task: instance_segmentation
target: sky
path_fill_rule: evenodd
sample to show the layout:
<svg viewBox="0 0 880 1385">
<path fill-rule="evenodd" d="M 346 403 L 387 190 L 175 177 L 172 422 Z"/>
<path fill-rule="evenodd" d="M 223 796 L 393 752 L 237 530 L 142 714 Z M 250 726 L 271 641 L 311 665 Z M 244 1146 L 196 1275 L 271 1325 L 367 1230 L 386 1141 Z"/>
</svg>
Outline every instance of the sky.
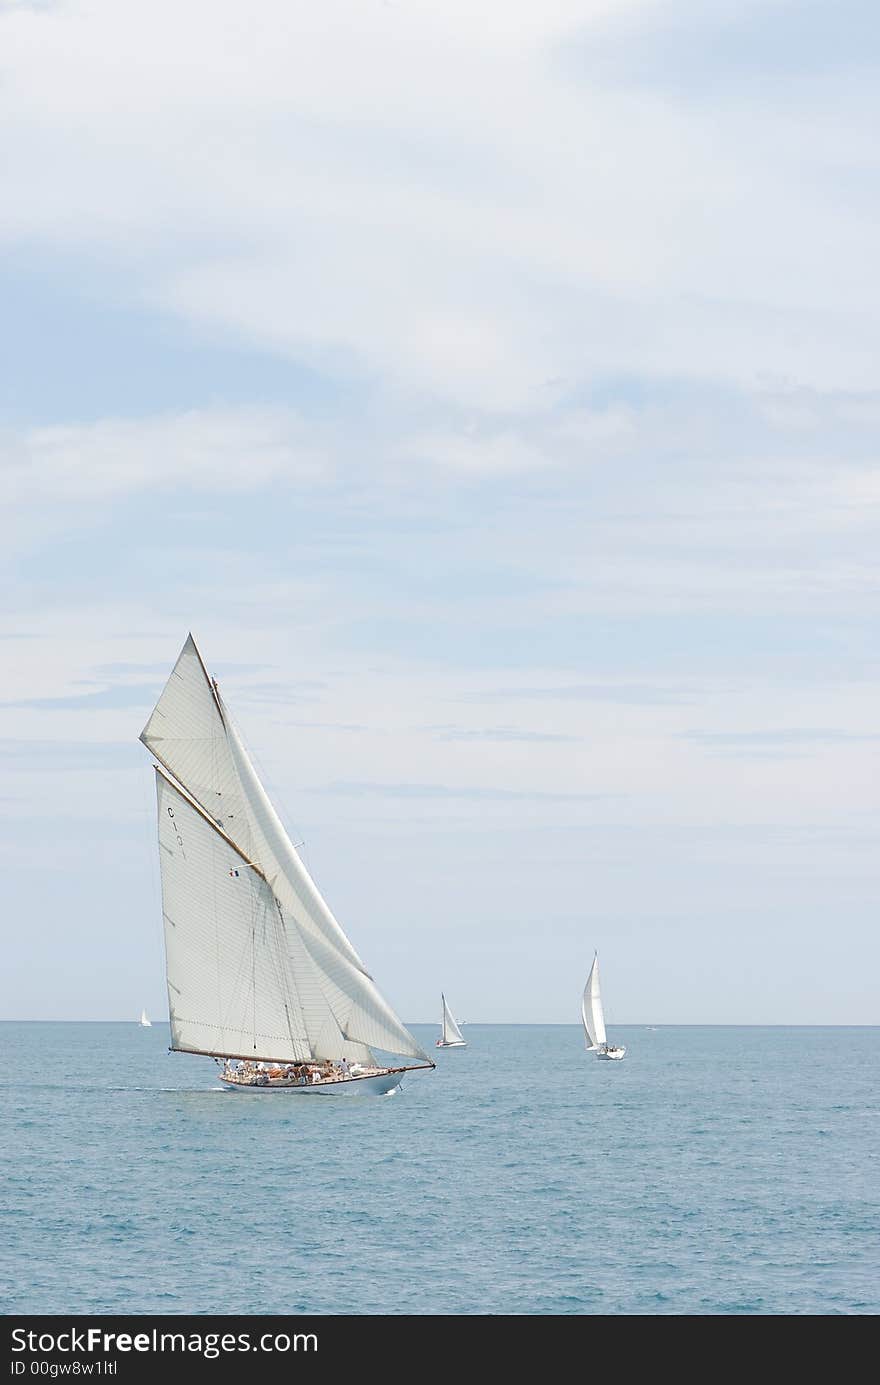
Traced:
<svg viewBox="0 0 880 1385">
<path fill-rule="evenodd" d="M 377 984 L 406 1022 L 438 1022 L 441 989 L 463 1021 L 575 1023 L 594 948 L 600 952 L 607 1017 L 617 1023 L 878 1024 L 878 472 L 880 279 L 876 273 L 879 16 L 865 0 L 484 0 L 261 0 L 118 5 L 118 0 L 0 0 L 0 662 L 0 1018 L 125 1019 L 167 1015 L 152 771 L 138 736 L 189 629 L 194 633 L 295 842 Z"/>
</svg>

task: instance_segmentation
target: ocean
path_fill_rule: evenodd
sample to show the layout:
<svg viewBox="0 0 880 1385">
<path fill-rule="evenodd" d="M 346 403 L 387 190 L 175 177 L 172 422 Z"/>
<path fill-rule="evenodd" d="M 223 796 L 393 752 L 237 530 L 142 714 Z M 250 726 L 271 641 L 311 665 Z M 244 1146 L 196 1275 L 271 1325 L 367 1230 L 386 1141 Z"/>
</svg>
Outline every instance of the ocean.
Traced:
<svg viewBox="0 0 880 1385">
<path fill-rule="evenodd" d="M 610 1037 L 629 1046 L 623 1063 L 603 1063 L 584 1053 L 580 1026 L 466 1026 L 467 1050 L 437 1052 L 437 1072 L 412 1075 L 394 1097 L 335 1099 L 221 1090 L 211 1060 L 168 1053 L 165 1023 L 5 1023 L 1 1025 L 0 1295 L 6 1314 L 394 1314 L 421 1315 L 871 1314 L 880 1311 L 880 1028 L 612 1027 Z M 433 1053 L 436 1025 L 411 1027 Z"/>
</svg>

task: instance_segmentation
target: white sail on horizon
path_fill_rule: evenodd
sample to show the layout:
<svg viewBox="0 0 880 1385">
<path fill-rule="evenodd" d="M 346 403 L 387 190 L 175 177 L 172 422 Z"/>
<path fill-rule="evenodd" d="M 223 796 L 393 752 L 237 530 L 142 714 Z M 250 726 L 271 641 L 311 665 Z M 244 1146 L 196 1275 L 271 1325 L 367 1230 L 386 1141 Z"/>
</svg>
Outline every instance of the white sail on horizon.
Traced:
<svg viewBox="0 0 880 1385">
<path fill-rule="evenodd" d="M 441 1027 L 442 1031 L 442 1039 L 444 1043 L 465 1043 L 463 1035 L 449 1007 L 444 994 L 441 992 L 442 1012 Z"/>
<path fill-rule="evenodd" d="M 426 1055 L 383 997 L 308 873 L 267 796 L 216 685 L 209 676 L 191 634 L 140 737 L 165 771 L 156 775 L 173 790 L 179 785 L 194 803 L 184 805 L 201 820 L 195 835 L 213 834 L 214 854 L 242 853 L 235 868 L 244 876 L 250 871 L 263 885 L 249 885 L 262 910 L 270 896 L 279 921 L 284 955 L 274 950 L 274 964 L 292 996 L 298 1018 L 291 1017 L 292 1030 L 273 1022 L 261 1038 L 265 1044 L 275 1035 L 283 1051 L 260 1056 L 282 1059 L 306 1044 L 306 1056 L 372 1062 L 372 1048 L 427 1060 Z M 187 1048 L 198 1040 L 196 1051 L 218 1053 L 219 1047 L 206 1048 L 211 1030 L 236 1034 L 236 1012 L 222 1009 L 230 1004 L 229 977 L 218 977 L 199 995 L 200 1017 L 188 1016 Z M 160 850 L 164 899 L 166 871 L 171 878 L 174 851 Z M 199 880 L 199 888 L 217 893 L 214 877 Z M 169 960 L 169 1002 L 174 1015 L 171 972 Z M 164 828 L 160 794 L 160 848 Z M 234 1051 L 247 1056 L 253 1045 Z M 264 944 L 271 934 L 261 933 Z"/>
<path fill-rule="evenodd" d="M 606 1044 L 606 1032 L 603 1007 L 599 987 L 599 976 L 598 957 L 596 953 L 585 988 L 582 1001 L 582 1017 L 588 1052 Z"/>
</svg>

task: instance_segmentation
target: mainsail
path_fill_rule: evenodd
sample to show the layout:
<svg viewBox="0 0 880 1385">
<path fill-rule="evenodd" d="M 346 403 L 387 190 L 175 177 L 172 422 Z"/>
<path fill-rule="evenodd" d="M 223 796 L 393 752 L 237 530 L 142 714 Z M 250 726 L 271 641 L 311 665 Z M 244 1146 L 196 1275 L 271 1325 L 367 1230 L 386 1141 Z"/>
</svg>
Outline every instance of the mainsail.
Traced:
<svg viewBox="0 0 880 1385">
<path fill-rule="evenodd" d="M 442 1038 L 445 1043 L 465 1042 L 460 1029 L 451 1012 L 443 994 L 441 992 L 442 1008 Z"/>
<path fill-rule="evenodd" d="M 342 1059 L 373 1063 L 372 1049 L 427 1060 L 424 1052 L 383 997 L 306 870 L 263 787 L 191 634 L 140 738 L 157 760 L 160 852 L 173 1047 L 196 1052 L 279 1060 Z M 189 835 L 173 831 L 173 821 L 183 818 Z"/>
<path fill-rule="evenodd" d="M 600 993 L 598 959 L 596 954 L 584 991 L 582 1002 L 582 1015 L 588 1052 L 606 1044 L 606 1033 L 603 1008 Z"/>
</svg>

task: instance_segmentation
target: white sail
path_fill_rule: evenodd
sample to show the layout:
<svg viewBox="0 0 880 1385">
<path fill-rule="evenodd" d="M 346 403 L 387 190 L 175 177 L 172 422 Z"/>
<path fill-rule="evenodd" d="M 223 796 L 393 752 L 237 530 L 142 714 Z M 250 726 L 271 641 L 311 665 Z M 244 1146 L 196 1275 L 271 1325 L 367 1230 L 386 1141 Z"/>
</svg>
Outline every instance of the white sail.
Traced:
<svg viewBox="0 0 880 1385">
<path fill-rule="evenodd" d="M 353 966 L 366 974 L 366 968 L 314 884 L 267 795 L 230 716 L 218 693 L 218 699 L 225 723 L 230 754 L 246 802 L 248 824 L 254 840 L 254 849 L 261 854 L 262 867 L 272 883 L 287 887 L 291 892 L 291 902 L 296 901 L 297 919 L 316 936 L 323 938 Z"/>
<path fill-rule="evenodd" d="M 372 1062 L 371 1048 L 425 1059 L 426 1055 L 382 996 L 306 870 L 266 794 L 229 715 L 190 635 L 140 739 L 254 866 L 277 901 L 282 914 L 290 968 L 297 981 L 302 1024 L 316 1056 Z"/>
<path fill-rule="evenodd" d="M 288 962 L 288 952 L 282 913 L 268 883 L 236 851 L 199 810 L 157 770 L 160 857 L 170 1019 L 173 1047 L 188 1051 L 303 1062 L 313 1057 Z"/>
<path fill-rule="evenodd" d="M 304 946 L 318 968 L 324 993 L 345 1037 L 393 1053 L 425 1058 L 423 1051 L 381 995 L 377 987 L 314 884 L 268 798 L 236 730 L 223 707 L 229 734 L 229 745 L 245 796 L 255 844 L 274 889 L 298 928 Z"/>
<path fill-rule="evenodd" d="M 596 954 L 584 991 L 582 1002 L 582 1017 L 588 1051 L 606 1044 L 606 1033 L 603 1008 L 600 993 L 598 959 Z"/>
<path fill-rule="evenodd" d="M 445 999 L 445 995 L 441 994 L 442 1008 L 442 1038 L 445 1043 L 465 1042 L 460 1029 Z"/>
<path fill-rule="evenodd" d="M 152 754 L 227 833 L 251 860 L 256 859 L 243 797 L 228 747 L 226 730 L 221 717 L 217 697 L 191 635 L 187 639 L 162 693 L 140 737 Z"/>
<path fill-rule="evenodd" d="M 140 739 L 157 758 L 262 871 L 273 887 L 286 866 L 293 881 L 293 894 L 301 896 L 304 912 L 315 931 L 324 934 L 342 954 L 364 971 L 363 964 L 308 875 L 263 788 L 217 689 L 210 679 L 192 636 L 188 636 L 173 670 Z"/>
<path fill-rule="evenodd" d="M 145 1007 L 144 1008 L 141 1015 L 139 1023 L 140 1023 L 141 1027 L 152 1027 L 151 1022 L 146 1013 Z"/>
</svg>

